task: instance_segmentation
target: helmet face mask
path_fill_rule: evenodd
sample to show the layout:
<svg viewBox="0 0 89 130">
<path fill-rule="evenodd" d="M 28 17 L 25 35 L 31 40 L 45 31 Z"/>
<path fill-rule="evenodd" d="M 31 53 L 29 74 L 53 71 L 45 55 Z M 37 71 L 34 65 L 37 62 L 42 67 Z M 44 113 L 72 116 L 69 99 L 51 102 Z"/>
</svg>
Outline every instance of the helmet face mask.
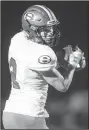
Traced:
<svg viewBox="0 0 89 130">
<path fill-rule="evenodd" d="M 48 8 L 42 5 L 34 5 L 30 7 L 24 12 L 24 13 L 22 17 L 22 26 L 23 30 L 27 32 L 30 38 L 31 40 L 32 38 L 32 40 L 37 42 L 37 41 L 43 44 L 48 44 L 46 45 L 52 46 L 49 44 L 52 44 L 54 40 L 55 37 L 58 36 L 59 32 L 58 28 L 59 22 L 56 18 L 53 12 Z M 38 41 L 37 39 L 38 36 Z"/>
<path fill-rule="evenodd" d="M 54 25 L 52 26 L 47 26 L 38 28 L 38 32 L 45 43 L 46 44 L 50 46 L 55 46 L 53 44 L 54 38 L 56 38 L 58 32 L 56 32 L 57 28 L 58 27 Z"/>
</svg>

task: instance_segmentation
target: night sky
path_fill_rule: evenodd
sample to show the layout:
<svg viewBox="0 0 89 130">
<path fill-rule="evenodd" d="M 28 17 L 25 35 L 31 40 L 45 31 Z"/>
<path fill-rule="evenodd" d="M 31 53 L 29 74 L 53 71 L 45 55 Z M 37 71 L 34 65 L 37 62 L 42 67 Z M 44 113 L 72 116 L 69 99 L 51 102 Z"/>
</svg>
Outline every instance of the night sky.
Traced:
<svg viewBox="0 0 89 130">
<path fill-rule="evenodd" d="M 53 11 L 59 20 L 60 22 L 60 29 L 61 33 L 60 46 L 58 47 L 62 48 L 67 45 L 72 45 L 74 46 L 78 44 L 80 48 L 84 51 L 86 59 L 87 61 L 88 55 L 88 42 L 87 35 L 88 37 L 87 31 L 87 27 L 88 21 L 87 23 L 88 15 L 88 10 L 87 2 L 81 1 L 77 2 L 76 0 L 75 2 L 69 1 L 27 1 L 2 1 L 1 4 L 1 51 L 2 57 L 1 55 L 2 77 L 1 75 L 2 81 L 2 98 L 7 98 L 10 86 L 10 76 L 8 68 L 7 57 L 8 49 L 10 42 L 11 37 L 15 34 L 21 30 L 21 17 L 23 13 L 28 7 L 33 5 L 36 4 L 46 5 L 48 7 Z M 57 92 L 54 88 L 50 87 L 49 90 L 49 97 L 55 97 L 55 98 L 60 96 L 61 97 L 69 93 L 75 90 L 82 89 L 86 89 L 88 85 L 87 86 L 88 80 L 88 70 L 86 65 L 86 68 L 80 71 L 75 73 L 71 86 L 67 92 L 66 93 L 66 94 L 64 93 Z"/>
</svg>

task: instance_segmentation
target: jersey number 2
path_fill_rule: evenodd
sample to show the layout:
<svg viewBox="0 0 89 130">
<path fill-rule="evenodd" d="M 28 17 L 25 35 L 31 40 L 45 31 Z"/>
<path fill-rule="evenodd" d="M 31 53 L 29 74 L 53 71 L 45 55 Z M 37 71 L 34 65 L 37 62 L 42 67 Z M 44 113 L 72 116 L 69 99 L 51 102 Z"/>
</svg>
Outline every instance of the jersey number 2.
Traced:
<svg viewBox="0 0 89 130">
<path fill-rule="evenodd" d="M 16 77 L 17 67 L 15 59 L 14 60 L 11 56 L 10 63 L 10 67 L 11 79 L 13 86 L 13 88 L 18 89 L 20 89 L 19 83 L 16 81 Z"/>
</svg>

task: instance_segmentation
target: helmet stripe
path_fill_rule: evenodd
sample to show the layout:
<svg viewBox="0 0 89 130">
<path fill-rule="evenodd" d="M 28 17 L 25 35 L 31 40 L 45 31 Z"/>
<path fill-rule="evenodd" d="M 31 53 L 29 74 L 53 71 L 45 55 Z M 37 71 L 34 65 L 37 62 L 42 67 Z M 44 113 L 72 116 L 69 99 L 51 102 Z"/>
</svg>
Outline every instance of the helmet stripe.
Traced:
<svg viewBox="0 0 89 130">
<path fill-rule="evenodd" d="M 53 18 L 51 14 L 48 9 L 44 6 L 40 5 L 34 5 L 37 6 L 43 9 L 48 15 L 51 21 L 52 19 L 53 21 Z"/>
<path fill-rule="evenodd" d="M 53 12 L 48 8 L 47 8 L 51 14 L 54 20 L 57 21 L 57 20 Z"/>
</svg>

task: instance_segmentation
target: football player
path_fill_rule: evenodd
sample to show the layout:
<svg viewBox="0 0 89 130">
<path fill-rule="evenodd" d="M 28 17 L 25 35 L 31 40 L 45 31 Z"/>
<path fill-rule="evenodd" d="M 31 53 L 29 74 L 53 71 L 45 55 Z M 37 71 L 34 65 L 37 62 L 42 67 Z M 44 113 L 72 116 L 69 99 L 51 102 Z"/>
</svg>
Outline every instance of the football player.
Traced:
<svg viewBox="0 0 89 130">
<path fill-rule="evenodd" d="M 80 50 L 78 50 L 69 54 L 68 63 L 69 63 L 69 67 L 65 77 L 64 78 L 58 70 L 57 71 L 58 65 L 57 67 L 58 62 L 57 57 L 55 53 L 52 48 L 52 47 L 56 46 L 56 42 L 55 41 L 57 37 L 60 37 L 60 33 L 58 29 L 60 23 L 57 19 L 52 11 L 48 7 L 41 5 L 34 5 L 30 7 L 24 12 L 24 13 L 22 17 L 22 28 L 23 30 L 15 35 L 11 38 L 11 42 L 8 53 L 8 57 L 9 67 L 11 75 L 11 84 L 12 86 L 9 98 L 6 102 L 5 108 L 3 112 L 3 122 L 5 129 L 48 129 L 48 128 L 44 119 L 49 117 L 49 115 L 45 108 L 46 98 L 47 100 L 48 84 L 49 84 L 55 88 L 57 90 L 63 92 L 67 91 L 72 81 L 73 76 L 76 69 L 79 64 L 80 60 L 80 59 L 84 58 Z"/>
</svg>

